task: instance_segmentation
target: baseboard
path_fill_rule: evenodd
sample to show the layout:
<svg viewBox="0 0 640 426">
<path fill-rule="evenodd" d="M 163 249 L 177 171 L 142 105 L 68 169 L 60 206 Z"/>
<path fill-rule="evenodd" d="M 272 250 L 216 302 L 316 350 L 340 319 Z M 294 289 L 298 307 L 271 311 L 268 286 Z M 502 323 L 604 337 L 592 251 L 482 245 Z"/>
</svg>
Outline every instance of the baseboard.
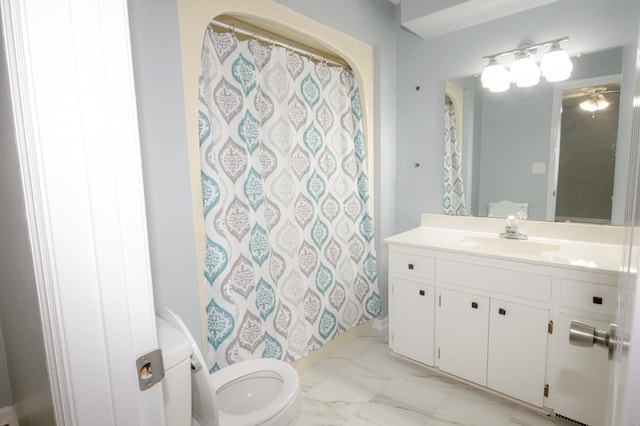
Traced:
<svg viewBox="0 0 640 426">
<path fill-rule="evenodd" d="M 13 407 L 11 405 L 6 407 L 0 408 L 0 426 L 19 426 L 18 420 Z"/>
<path fill-rule="evenodd" d="M 373 328 L 380 331 L 383 331 L 388 328 L 388 316 L 387 316 L 383 318 L 376 318 L 373 325 Z"/>
</svg>

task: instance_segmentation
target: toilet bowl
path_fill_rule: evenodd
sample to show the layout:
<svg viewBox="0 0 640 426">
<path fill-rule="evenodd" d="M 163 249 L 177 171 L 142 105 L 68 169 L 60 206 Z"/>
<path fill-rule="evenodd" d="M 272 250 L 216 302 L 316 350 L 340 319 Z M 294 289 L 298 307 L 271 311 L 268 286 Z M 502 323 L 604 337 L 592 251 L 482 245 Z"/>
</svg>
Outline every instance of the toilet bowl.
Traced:
<svg viewBox="0 0 640 426">
<path fill-rule="evenodd" d="M 280 426 L 290 424 L 297 413 L 300 403 L 299 381 L 297 373 L 293 367 L 284 361 L 269 359 L 255 359 L 239 362 L 224 368 L 212 374 L 208 373 L 204 359 L 195 341 L 180 318 L 168 309 L 162 307 L 157 313 L 158 336 L 163 355 L 165 377 L 162 382 L 164 395 L 166 424 L 172 426 L 188 425 L 211 426 Z"/>
</svg>

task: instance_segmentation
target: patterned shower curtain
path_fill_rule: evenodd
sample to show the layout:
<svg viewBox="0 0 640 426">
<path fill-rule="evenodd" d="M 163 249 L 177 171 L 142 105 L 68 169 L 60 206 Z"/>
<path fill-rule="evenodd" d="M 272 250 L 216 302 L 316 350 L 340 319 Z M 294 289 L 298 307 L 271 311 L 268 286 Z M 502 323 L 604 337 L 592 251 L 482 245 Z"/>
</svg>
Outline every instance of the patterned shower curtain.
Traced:
<svg viewBox="0 0 640 426">
<path fill-rule="evenodd" d="M 457 138 L 456 131 L 456 126 L 455 107 L 451 104 L 445 104 L 445 124 L 444 147 L 444 179 L 443 202 L 443 213 L 451 215 L 466 215 L 466 207 L 464 197 L 464 189 L 461 171 L 462 166 L 460 152 L 460 145 Z"/>
<path fill-rule="evenodd" d="M 209 348 L 207 360 L 211 372 L 243 359 L 265 357 L 291 361 L 301 358 L 352 327 L 379 315 L 381 309 L 374 244 L 373 222 L 368 207 L 368 188 L 359 96 L 353 73 L 309 60 L 279 47 L 262 45 L 255 40 L 239 41 L 233 33 L 217 33 L 208 28 L 203 44 L 199 93 L 199 125 L 202 187 L 206 228 L 205 287 L 207 328 Z"/>
</svg>

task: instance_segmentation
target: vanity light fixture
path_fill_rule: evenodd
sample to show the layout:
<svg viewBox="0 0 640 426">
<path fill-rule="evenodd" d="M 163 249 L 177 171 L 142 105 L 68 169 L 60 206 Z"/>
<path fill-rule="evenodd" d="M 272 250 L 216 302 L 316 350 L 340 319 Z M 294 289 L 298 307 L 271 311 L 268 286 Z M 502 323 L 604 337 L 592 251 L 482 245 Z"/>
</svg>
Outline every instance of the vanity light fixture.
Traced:
<svg viewBox="0 0 640 426">
<path fill-rule="evenodd" d="M 519 87 L 528 87 L 538 84 L 540 77 L 544 76 L 548 82 L 556 82 L 565 80 L 569 78 L 573 67 L 571 60 L 566 52 L 560 46 L 560 42 L 568 40 L 568 36 L 540 43 L 527 42 L 515 49 L 483 57 L 489 61 L 482 73 L 481 78 L 483 86 L 493 92 L 501 92 L 509 89 L 512 81 Z M 509 71 L 497 61 L 499 57 L 513 54 L 515 58 Z M 547 45 L 551 45 L 550 50 L 544 55 L 539 67 L 535 60 L 537 49 Z"/>
</svg>

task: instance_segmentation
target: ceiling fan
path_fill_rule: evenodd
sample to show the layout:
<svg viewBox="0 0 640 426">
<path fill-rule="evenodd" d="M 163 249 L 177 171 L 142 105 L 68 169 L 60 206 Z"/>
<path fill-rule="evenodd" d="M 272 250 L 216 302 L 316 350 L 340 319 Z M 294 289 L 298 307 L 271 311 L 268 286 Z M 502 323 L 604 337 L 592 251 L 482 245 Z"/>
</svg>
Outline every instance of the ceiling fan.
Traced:
<svg viewBox="0 0 640 426">
<path fill-rule="evenodd" d="M 611 93 L 620 93 L 619 85 L 610 88 L 602 86 L 597 86 L 565 91 L 563 95 L 563 99 L 567 99 L 584 97 L 586 99 L 579 104 L 580 108 L 584 110 L 592 113 L 592 117 L 595 117 L 595 113 L 608 107 L 610 103 L 604 95 Z"/>
</svg>

